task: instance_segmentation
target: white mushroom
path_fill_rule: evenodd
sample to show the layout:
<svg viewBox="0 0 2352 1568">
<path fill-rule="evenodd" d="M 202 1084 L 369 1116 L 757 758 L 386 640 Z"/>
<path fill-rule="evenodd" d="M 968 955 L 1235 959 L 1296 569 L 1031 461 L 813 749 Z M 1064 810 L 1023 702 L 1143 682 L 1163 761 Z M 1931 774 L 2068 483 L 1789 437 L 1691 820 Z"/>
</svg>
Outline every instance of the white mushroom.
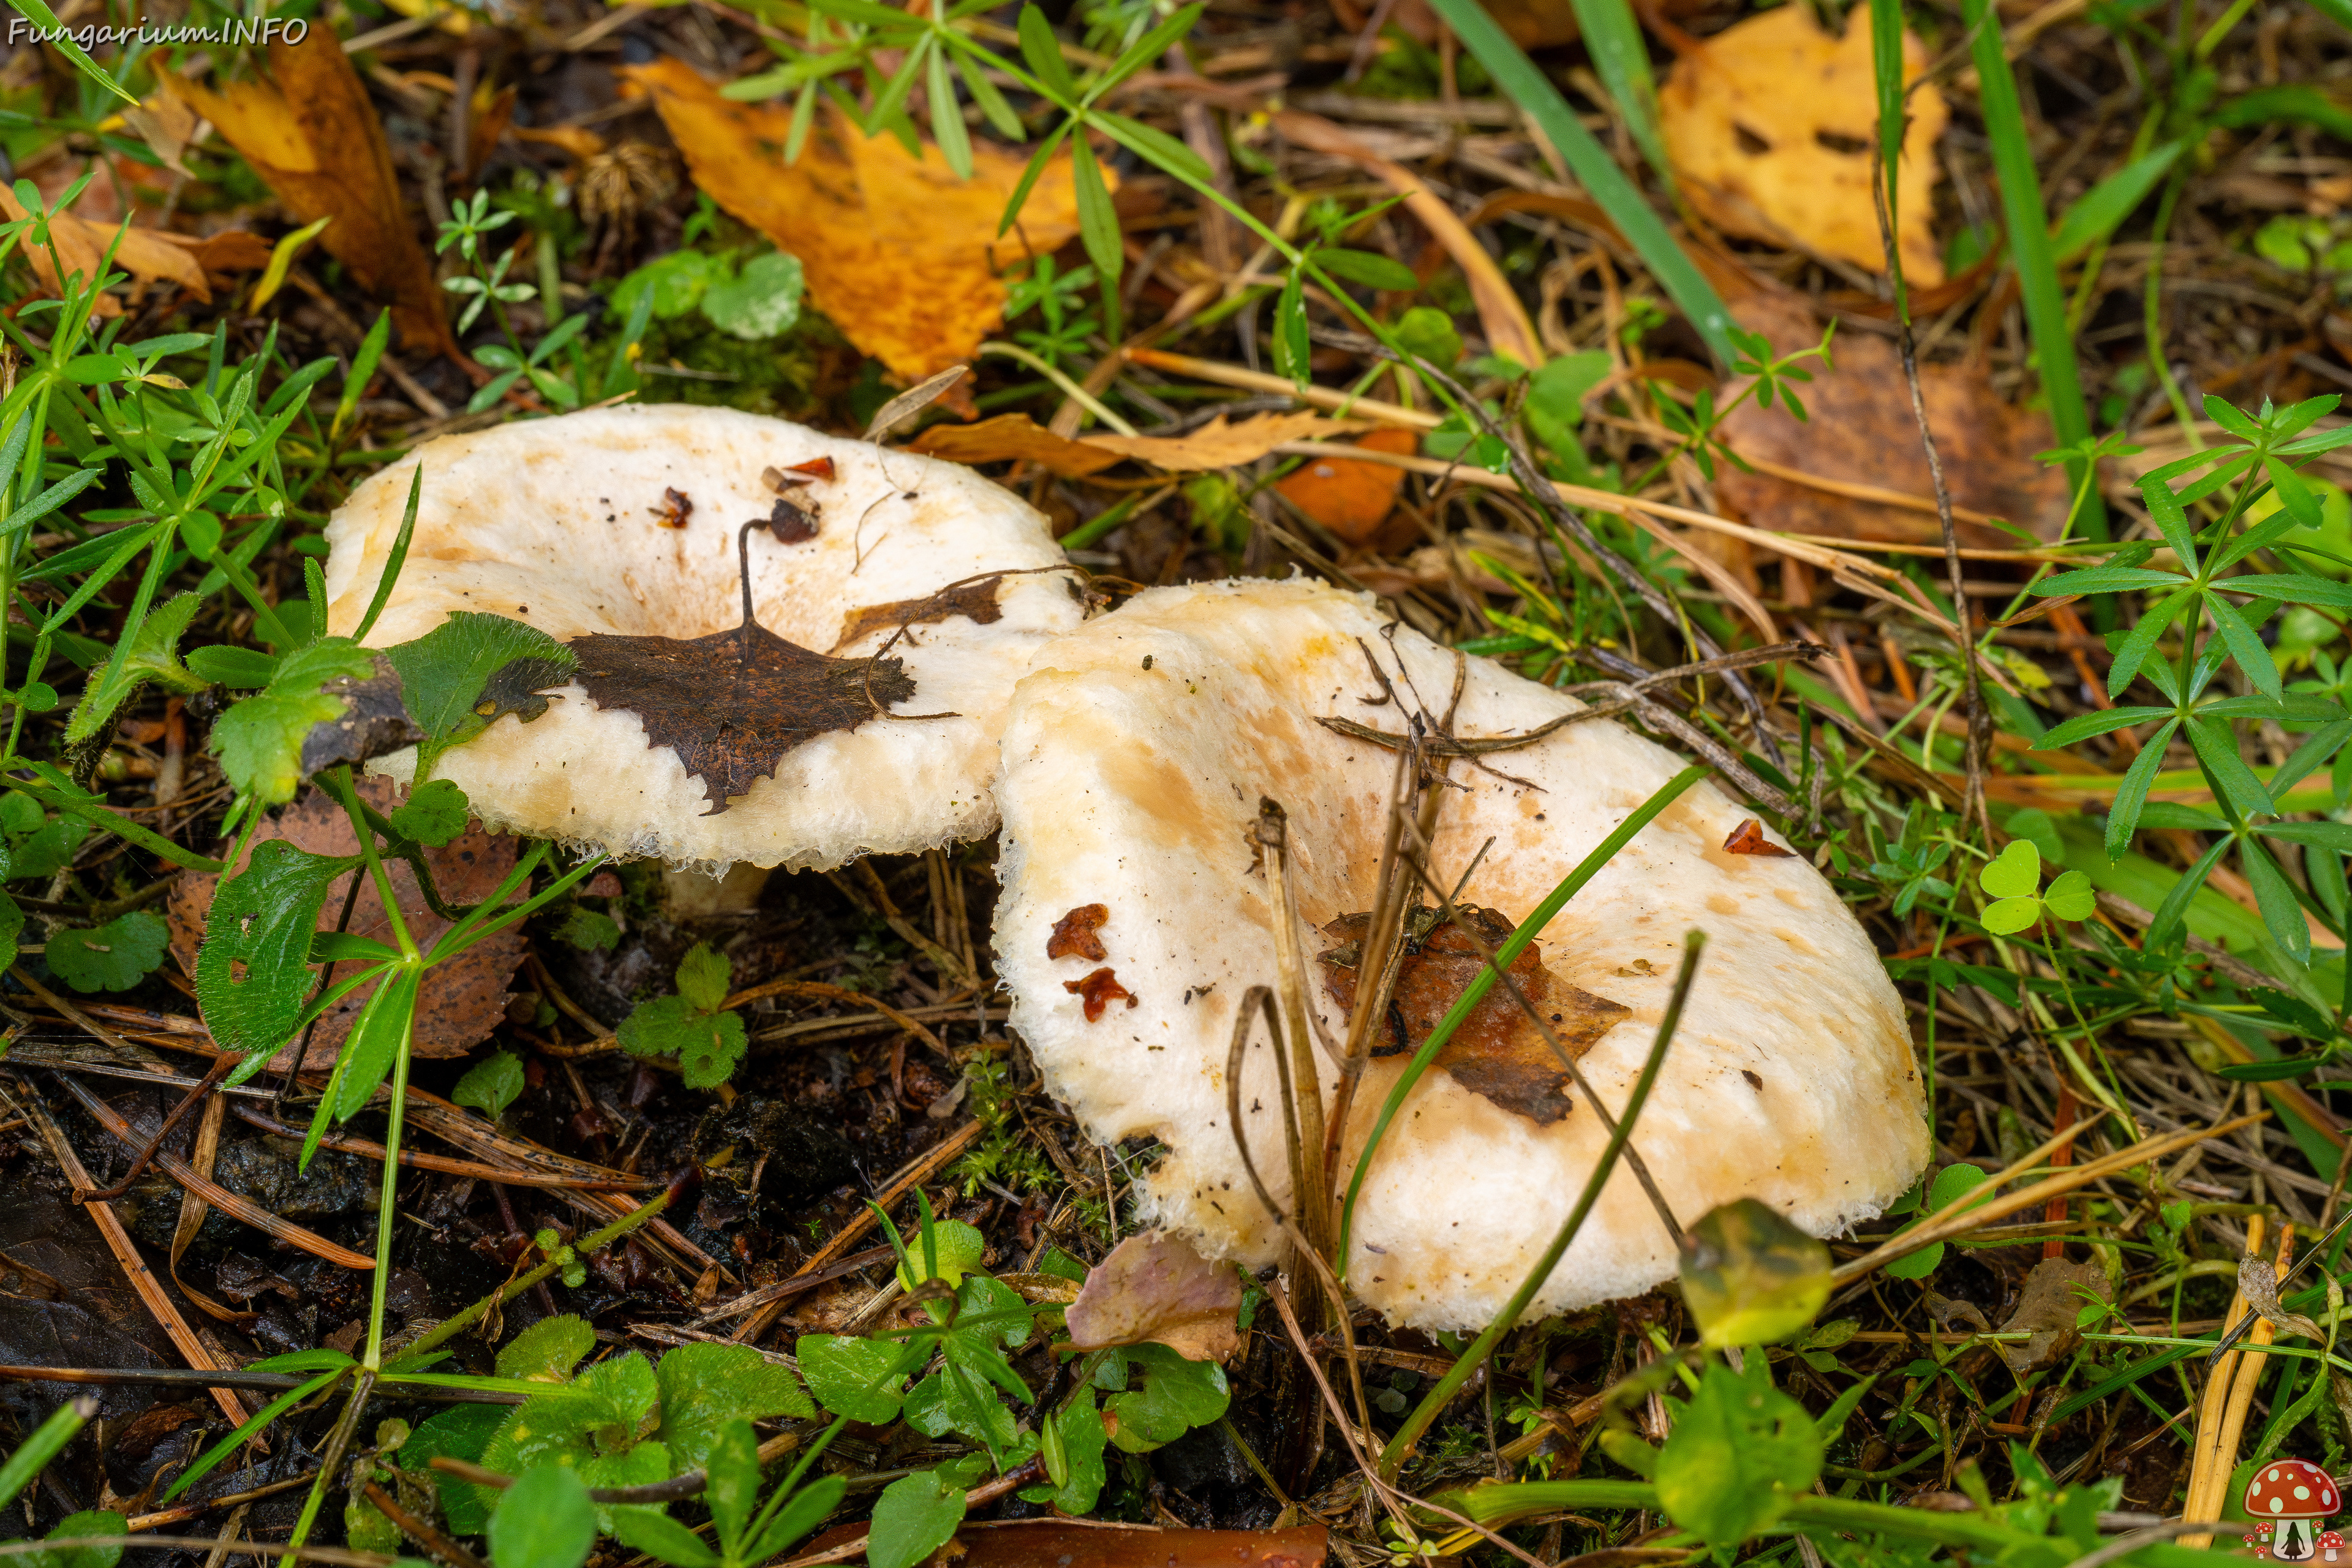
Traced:
<svg viewBox="0 0 2352 1568">
<path fill-rule="evenodd" d="M 581 680 L 553 690 L 549 711 L 527 723 L 510 713 L 441 759 L 436 772 L 462 787 L 490 826 L 719 871 L 733 863 L 828 868 L 866 852 L 908 852 L 992 831 L 997 733 L 1011 682 L 1043 641 L 1080 623 L 1082 604 L 1060 553 L 1041 514 L 969 469 L 735 411 L 675 405 L 615 407 L 439 439 L 364 483 L 328 525 L 330 628 L 347 635 L 364 615 L 399 529 L 415 467 L 425 471 L 415 535 L 394 595 L 367 640 L 384 647 L 424 635 L 457 611 L 485 611 L 525 621 L 556 637 L 707 638 L 743 625 L 746 602 L 738 561 L 748 561 L 750 606 L 760 627 L 809 652 L 848 658 L 888 648 L 912 687 L 879 676 L 858 691 L 855 727 L 824 731 L 740 770 L 732 781 L 693 773 L 674 745 L 654 743 L 640 712 L 596 702 Z M 733 719 L 715 667 L 710 689 L 672 718 L 709 727 Z M 406 782 L 415 766 L 412 752 L 381 760 L 378 770 Z"/>
<path fill-rule="evenodd" d="M 1279 1236 L 1249 1185 L 1228 1121 L 1224 1074 L 1237 1009 L 1252 985 L 1277 985 L 1273 895 L 1244 839 L 1265 796 L 1285 806 L 1307 955 L 1335 948 L 1371 901 L 1396 753 L 1318 722 L 1334 717 L 1395 734 L 1414 712 L 1440 721 L 1462 669 L 1456 738 L 1517 736 L 1581 710 L 1578 701 L 1382 621 L 1369 599 L 1309 584 L 1254 581 L 1152 590 L 1046 647 L 1015 689 L 1004 729 L 997 966 L 1013 991 L 1012 1019 L 1056 1092 L 1099 1140 L 1159 1139 L 1168 1152 L 1144 1180 L 1152 1217 L 1251 1264 L 1276 1258 Z M 1621 1109 L 1656 1026 L 1688 929 L 1710 935 L 1696 986 L 1634 1139 L 1666 1201 L 1686 1224 L 1717 1204 L 1752 1195 L 1818 1236 L 1874 1215 L 1908 1186 L 1930 1152 L 1923 1096 L 1902 1008 L 1866 936 L 1827 883 L 1802 859 L 1724 850 L 1744 813 L 1703 784 L 1643 828 L 1539 935 L 1542 974 L 1523 972 L 1606 1105 Z M 1496 994 L 1486 1046 L 1448 1045 L 1378 1148 L 1356 1217 L 1349 1288 L 1395 1322 L 1430 1328 L 1480 1328 L 1494 1316 L 1559 1227 L 1605 1140 L 1603 1127 Z M 1450 882 L 1495 838 L 1460 897 L 1510 928 L 1681 765 L 1671 753 L 1610 721 L 1570 723 L 1521 748 L 1449 765 L 1433 869 Z M 1643 1291 L 1674 1275 L 1676 1253 L 1654 1208 L 1623 1167 L 1534 1306 L 1549 1312 Z M 1257 1168 L 1287 1203 L 1275 1073 L 1263 1042 L 1251 1051 L 1242 1096 Z M 1407 1055 L 1371 1061 L 1342 1149 L 1350 1163 Z M 1429 952 L 1433 969 L 1416 1006 L 1400 994 L 1399 1047 L 1420 1042 L 1446 963 L 1465 980 L 1480 961 Z M 1309 990 L 1333 1037 L 1345 1037 L 1351 972 L 1318 960 Z M 1337 1073 L 1318 1048 L 1327 1101 Z"/>
</svg>

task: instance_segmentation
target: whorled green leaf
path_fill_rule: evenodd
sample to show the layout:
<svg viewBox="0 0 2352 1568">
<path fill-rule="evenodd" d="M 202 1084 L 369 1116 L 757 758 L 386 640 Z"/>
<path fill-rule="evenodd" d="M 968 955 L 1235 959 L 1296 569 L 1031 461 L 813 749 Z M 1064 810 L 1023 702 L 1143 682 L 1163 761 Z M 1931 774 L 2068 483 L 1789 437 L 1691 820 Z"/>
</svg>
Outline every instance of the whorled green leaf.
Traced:
<svg viewBox="0 0 2352 1568">
<path fill-rule="evenodd" d="M 748 1345 L 698 1343 L 669 1349 L 656 1369 L 662 1417 L 656 1436 L 667 1446 L 677 1472 L 701 1468 L 725 1429 L 733 1424 L 786 1416 L 808 1419 L 815 1415 L 814 1405 L 790 1369 L 771 1361 Z"/>
<path fill-rule="evenodd" d="M 870 1568 L 913 1568 L 950 1541 L 965 1514 L 966 1491 L 948 1484 L 934 1471 L 922 1471 L 894 1482 L 884 1490 L 875 1505 L 866 1553 Z"/>
<path fill-rule="evenodd" d="M 581 1568 L 598 1534 L 596 1516 L 584 1482 L 573 1470 L 551 1464 L 524 1472 L 503 1494 L 488 1525 L 492 1568 Z"/>
<path fill-rule="evenodd" d="M 65 739 L 69 747 L 95 738 L 142 686 L 153 681 L 184 694 L 202 690 L 208 682 L 190 672 L 176 655 L 177 644 L 203 600 L 194 594 L 184 594 L 148 612 L 134 637 L 121 647 L 87 687 L 68 718 Z"/>
</svg>

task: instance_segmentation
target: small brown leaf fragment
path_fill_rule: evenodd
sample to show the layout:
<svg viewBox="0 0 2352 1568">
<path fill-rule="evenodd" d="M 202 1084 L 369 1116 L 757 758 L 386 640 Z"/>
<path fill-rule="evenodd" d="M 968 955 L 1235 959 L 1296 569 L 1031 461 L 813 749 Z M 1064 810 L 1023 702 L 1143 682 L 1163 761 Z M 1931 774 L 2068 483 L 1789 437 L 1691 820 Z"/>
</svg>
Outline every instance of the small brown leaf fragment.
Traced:
<svg viewBox="0 0 2352 1568">
<path fill-rule="evenodd" d="M 835 461 L 827 455 L 789 466 L 785 471 L 789 476 L 797 476 L 786 482 L 805 483 L 813 481 L 832 481 L 835 476 Z"/>
<path fill-rule="evenodd" d="M 579 660 L 576 678 L 597 708 L 635 711 L 645 725 L 649 745 L 674 749 L 689 773 L 703 780 L 714 816 L 774 770 L 787 752 L 829 732 L 855 730 L 915 693 L 915 683 L 898 658 L 838 659 L 798 647 L 752 623 L 692 640 L 590 634 L 570 643 Z"/>
<path fill-rule="evenodd" d="M 665 487 L 661 507 L 646 509 L 664 528 L 681 529 L 687 527 L 693 510 L 693 503 L 687 494 L 673 488 Z"/>
<path fill-rule="evenodd" d="M 1457 1082 L 1507 1110 L 1547 1126 L 1572 1111 L 1569 1072 L 1507 990 L 1497 984 L 1472 1011 L 1435 1059 Z M 1405 949 L 1384 1028 L 1376 1030 L 1370 1053 L 1376 1058 L 1398 1055 L 1421 1046 L 1486 966 L 1475 942 L 1435 910 L 1423 909 L 1408 918 Z M 1630 1009 L 1557 979 L 1540 962 L 1540 943 L 1531 942 L 1504 971 L 1572 1060 L 1587 1052 Z M 1369 914 L 1353 914 L 1327 924 L 1322 931 L 1336 944 L 1319 956 L 1327 994 L 1351 1014 Z M 1488 951 L 1510 938 L 1515 923 L 1493 910 L 1464 904 L 1458 913 Z"/>
<path fill-rule="evenodd" d="M 1776 858 L 1791 858 L 1791 852 L 1774 844 L 1765 837 L 1759 821 L 1754 818 L 1747 818 L 1740 822 L 1725 840 L 1723 847 L 1726 852 L 1734 855 Z"/>
<path fill-rule="evenodd" d="M 895 602 L 856 609 L 845 616 L 843 630 L 835 647 L 845 647 L 877 630 L 894 630 L 906 626 L 940 621 L 961 616 L 978 625 L 992 624 L 1003 617 L 997 596 L 1003 579 L 1001 573 L 952 587 L 921 599 Z"/>
<path fill-rule="evenodd" d="M 1032 460 L 1062 478 L 1083 479 L 1121 462 L 1121 454 L 1055 435 L 1024 414 L 1005 414 L 970 425 L 939 424 L 923 430 L 909 445 L 910 451 L 969 466 L 1007 460 Z"/>
<path fill-rule="evenodd" d="M 1051 960 L 1074 955 L 1098 963 L 1108 956 L 1097 932 L 1108 917 L 1107 905 L 1096 903 L 1072 909 L 1057 921 L 1048 939 L 1046 955 Z"/>
<path fill-rule="evenodd" d="M 2021 1342 L 2001 1342 L 1997 1349 L 2018 1375 L 2042 1369 L 2071 1353 L 2081 1343 L 2077 1320 L 2088 1299 L 2112 1302 L 2114 1293 L 2103 1267 L 2095 1262 L 2051 1258 L 2039 1261 L 2028 1274 L 2021 1297 L 2003 1331 L 2029 1332 L 2032 1337 Z"/>
<path fill-rule="evenodd" d="M 780 496 L 773 505 L 771 514 L 762 526 L 780 542 L 788 544 L 803 542 L 816 537 L 819 531 L 816 520 L 790 500 Z"/>
<path fill-rule="evenodd" d="M 2298 1334 L 2324 1343 L 2327 1337 L 2325 1329 L 2309 1318 L 2284 1308 L 2277 1296 L 2278 1283 L 2275 1268 L 2269 1260 L 2250 1254 L 2241 1259 L 2239 1269 L 2239 1291 L 2256 1313 L 2280 1331 Z"/>
<path fill-rule="evenodd" d="M 1240 1279 L 1233 1265 L 1204 1260 L 1188 1241 L 1157 1229 L 1125 1238 L 1093 1269 L 1066 1315 L 1073 1348 L 1082 1351 L 1152 1342 L 1166 1345 L 1191 1361 L 1223 1361 L 1240 1349 L 1237 1312 L 1241 1302 Z"/>
<path fill-rule="evenodd" d="M 1118 983 L 1112 969 L 1107 966 L 1095 970 L 1078 981 L 1064 982 L 1064 989 L 1083 998 L 1085 1019 L 1090 1023 L 1097 1021 L 1111 1003 L 1123 998 L 1130 1009 L 1137 1005 L 1137 999 Z"/>
</svg>

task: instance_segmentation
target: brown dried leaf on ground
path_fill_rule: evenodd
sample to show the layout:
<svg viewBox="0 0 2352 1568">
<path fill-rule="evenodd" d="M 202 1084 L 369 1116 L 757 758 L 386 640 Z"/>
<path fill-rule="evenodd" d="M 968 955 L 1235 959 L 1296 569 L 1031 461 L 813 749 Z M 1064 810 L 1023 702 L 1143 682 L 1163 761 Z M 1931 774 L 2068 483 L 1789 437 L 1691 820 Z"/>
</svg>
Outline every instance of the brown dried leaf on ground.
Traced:
<svg viewBox="0 0 2352 1568">
<path fill-rule="evenodd" d="M 50 219 L 50 231 L 66 273 L 95 278 L 110 246 L 114 246 L 112 265 L 141 281 L 166 280 L 179 285 L 208 303 L 212 297 L 204 269 L 188 247 L 158 231 L 131 226 L 122 231 L 120 245 L 115 245 L 116 227 L 62 212 Z M 59 281 L 47 247 L 26 244 L 21 247 L 47 291 L 57 292 Z M 28 216 L 11 191 L 0 187 L 0 211 L 12 220 Z M 100 295 L 97 307 L 99 314 L 111 316 L 121 311 L 121 302 L 110 295 Z"/>
<path fill-rule="evenodd" d="M 460 353 L 450 331 L 431 263 L 406 216 L 383 126 L 345 53 L 330 39 L 298 47 L 278 38 L 270 45 L 268 77 L 229 83 L 215 89 L 163 72 L 164 85 L 215 127 L 302 224 L 331 216 L 319 241 L 373 297 L 391 304 L 404 345 L 453 355 Z"/>
<path fill-rule="evenodd" d="M 1074 1348 L 1083 1351 L 1157 1342 L 1194 1361 L 1223 1361 L 1240 1348 L 1237 1315 L 1242 1295 L 1239 1277 L 1233 1264 L 1205 1260 L 1187 1240 L 1156 1230 L 1126 1237 L 1091 1271 L 1066 1317 Z"/>
<path fill-rule="evenodd" d="M 1815 379 L 1799 391 L 1811 417 L 1801 424 L 1782 409 L 1742 402 L 1724 421 L 1719 434 L 1740 456 L 1835 481 L 1873 486 L 1931 500 L 1934 488 L 1896 349 L 1884 337 L 1846 330 L 1832 343 L 1833 370 L 1811 365 Z M 2033 455 L 2057 445 L 2046 416 L 2010 405 L 1968 367 L 1921 365 L 1922 395 L 1955 505 L 2009 521 L 2045 539 L 2053 537 L 2064 518 L 2068 499 L 2064 471 L 2038 463 Z M 1941 537 L 1934 511 L 1853 499 L 1782 479 L 1720 465 L 1716 494 L 1725 511 L 1760 529 L 1874 541 L 1935 544 Z M 1784 353 L 1819 342 L 1819 329 L 1803 303 L 1773 295 L 1728 301 L 1734 317 Z M 1956 527 L 1963 544 L 1989 549 L 2015 544 L 2015 537 L 1963 520 Z M 1722 395 L 1727 402 L 1742 384 L 1734 383 Z"/>
<path fill-rule="evenodd" d="M 1842 39 L 1819 31 L 1807 6 L 1782 6 L 1732 26 L 1676 61 L 1659 90 L 1661 122 L 1670 159 L 1698 212 L 1726 232 L 1832 257 L 1882 273 L 1886 260 L 1870 190 L 1877 114 L 1867 5 L 1854 8 Z M 1897 233 L 1906 278 L 1914 287 L 1939 283 L 1944 270 L 1932 231 L 1933 146 L 1948 120 L 1945 101 L 1932 83 L 1908 95 L 1909 121 L 1900 166 Z M 1909 32 L 1905 33 L 1905 80 L 1914 82 L 1926 68 L 1926 50 Z"/>
<path fill-rule="evenodd" d="M 1014 229 L 999 239 L 997 226 L 1025 163 L 983 145 L 973 146 L 974 178 L 960 181 L 939 156 L 915 157 L 888 133 L 868 139 L 837 118 L 820 124 L 793 165 L 782 162 L 790 110 L 728 100 L 685 62 L 666 58 L 622 73 L 650 94 L 698 186 L 735 217 L 759 229 L 803 262 L 810 299 L 861 349 L 910 384 L 975 357 L 980 344 L 1001 322 L 1007 290 L 998 275 L 1028 257 L 1053 252 L 1076 233 L 1075 192 L 1066 155 L 1053 161 L 1029 195 Z"/>
<path fill-rule="evenodd" d="M 1122 461 L 1119 453 L 1061 437 L 1039 426 L 1026 414 L 1006 414 L 970 425 L 940 424 L 929 426 L 910 444 L 909 449 L 923 455 L 969 465 L 1019 459 L 1034 461 L 1064 479 L 1083 479 Z"/>
<path fill-rule="evenodd" d="M 422 1058 L 462 1056 L 502 1021 L 509 996 L 506 984 L 523 956 L 526 942 L 518 928 L 480 942 L 457 958 L 426 971 L 420 990 L 414 1049 Z M 478 827 L 425 855 L 445 905 L 468 906 L 490 897 L 515 864 L 517 841 L 511 835 L 488 835 Z M 278 837 L 316 854 L 342 857 L 359 852 L 347 816 L 331 798 L 315 789 L 261 825 L 254 842 Z M 191 873 L 175 881 L 170 902 L 173 953 L 185 973 L 194 973 L 200 939 L 220 878 Z M 331 1067 L 362 1006 L 375 989 L 373 984 L 357 990 L 320 1017 L 303 1065 L 313 1070 Z M 410 935 L 427 947 L 450 927 L 430 911 L 406 863 L 394 860 L 386 866 Z M 364 879 L 347 931 L 386 942 L 394 940 L 374 885 Z M 386 813 L 397 805 L 404 792 L 385 779 L 366 779 L 357 785 L 362 800 Z M 320 930 L 336 930 L 349 884 L 348 877 L 333 883 L 323 906 Z"/>
<path fill-rule="evenodd" d="M 2049 1258 L 2036 1264 L 2028 1275 L 2017 1306 L 2002 1327 L 2004 1331 L 2028 1331 L 2032 1337 L 2023 1342 L 2003 1342 L 1996 1348 L 2018 1375 L 2042 1369 L 2074 1352 L 2082 1340 L 2076 1320 L 2089 1300 L 2112 1301 L 2114 1292 L 2101 1263 Z"/>
<path fill-rule="evenodd" d="M 1196 430 L 1176 437 L 1095 435 L 1084 438 L 1084 446 L 1139 459 L 1172 471 L 1201 471 L 1234 467 L 1256 461 L 1283 443 L 1348 434 L 1371 428 L 1371 420 L 1328 418 L 1311 412 L 1263 413 L 1232 425 L 1222 415 Z"/>
</svg>

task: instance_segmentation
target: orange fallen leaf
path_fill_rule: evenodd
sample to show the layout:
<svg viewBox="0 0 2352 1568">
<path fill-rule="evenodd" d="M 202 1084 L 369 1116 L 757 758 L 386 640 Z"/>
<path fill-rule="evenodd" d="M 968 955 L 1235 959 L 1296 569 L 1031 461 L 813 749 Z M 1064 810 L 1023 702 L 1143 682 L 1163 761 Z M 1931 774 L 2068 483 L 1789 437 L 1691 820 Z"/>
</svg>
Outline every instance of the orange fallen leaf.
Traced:
<svg viewBox="0 0 2352 1568">
<path fill-rule="evenodd" d="M 998 240 L 997 226 L 1025 162 L 976 143 L 972 179 L 958 180 L 941 157 L 914 156 L 888 133 L 868 139 L 837 118 L 819 126 L 792 166 L 782 160 L 791 114 L 784 109 L 730 101 L 683 61 L 666 58 L 623 73 L 651 94 L 697 184 L 735 217 L 762 231 L 803 263 L 810 299 L 858 348 L 911 384 L 976 356 L 980 344 L 1001 321 L 1007 291 L 998 274 L 1029 256 L 1050 253 L 1076 233 L 1075 192 L 1067 156 L 1055 159 L 1033 188 L 1013 231 Z"/>
<path fill-rule="evenodd" d="M 1264 413 L 1230 425 L 1223 416 L 1183 436 L 1169 437 L 1096 435 L 1085 437 L 1084 445 L 1109 453 L 1144 460 L 1166 470 L 1189 471 L 1225 468 L 1256 461 L 1283 443 L 1351 433 L 1371 427 L 1371 420 L 1331 419 L 1305 411 L 1276 414 Z"/>
<path fill-rule="evenodd" d="M 215 127 L 302 224 L 332 216 L 319 241 L 372 296 L 391 303 L 404 344 L 458 356 L 429 258 L 405 215 L 383 127 L 347 55 L 332 42 L 299 47 L 278 38 L 269 46 L 269 78 L 229 83 L 217 90 L 164 72 L 163 83 Z"/>
<path fill-rule="evenodd" d="M 1404 478 L 1404 469 L 1371 462 L 1318 457 L 1308 459 L 1302 467 L 1276 483 L 1274 489 L 1307 516 L 1349 544 L 1361 545 L 1370 539 L 1393 507 Z M 1412 432 L 1391 427 L 1373 431 L 1359 444 L 1368 449 L 1402 455 L 1413 453 L 1418 440 Z"/>
<path fill-rule="evenodd" d="M 1121 455 L 1055 435 L 1034 423 L 1026 414 L 1008 414 L 967 426 L 944 423 L 927 427 L 909 447 L 923 455 L 970 465 L 1013 459 L 1033 460 L 1063 478 L 1082 479 L 1121 461 Z"/>
<path fill-rule="evenodd" d="M 1820 31 L 1809 7 L 1787 5 L 1734 26 L 1678 59 L 1657 94 L 1669 159 L 1699 212 L 1723 231 L 1835 258 L 1883 273 L 1886 262 L 1870 188 L 1877 116 L 1868 6 L 1856 6 L 1841 39 Z M 1909 93 L 1910 118 L 1899 166 L 1897 237 L 1906 279 L 1915 287 L 1941 282 L 1944 269 L 1931 230 L 1931 188 L 1937 173 L 1932 149 L 1948 117 L 1944 99 L 1931 83 Z M 1908 31 L 1904 36 L 1904 79 L 1914 82 L 1926 68 L 1926 50 Z"/>
<path fill-rule="evenodd" d="M 79 274 L 86 281 L 96 277 L 109 247 L 114 246 L 112 264 L 141 281 L 166 280 L 180 285 L 207 303 L 212 296 L 202 268 L 186 248 L 157 230 L 131 226 L 122 228 L 120 245 L 115 245 L 116 226 L 97 223 L 63 211 L 48 220 L 58 256 L 67 274 Z M 58 289 L 58 268 L 47 247 L 26 244 L 21 247 L 47 291 Z M 11 192 L 0 187 L 0 211 L 12 220 L 28 216 Z M 99 296 L 97 313 L 112 316 L 121 308 L 110 295 Z"/>
<path fill-rule="evenodd" d="M 1082 1350 L 1158 1342 L 1193 1361 L 1223 1361 L 1240 1348 L 1237 1315 L 1242 1298 L 1240 1279 L 1234 1264 L 1209 1262 L 1181 1237 L 1157 1230 L 1127 1237 L 1093 1269 L 1065 1313 L 1073 1348 Z"/>
</svg>

